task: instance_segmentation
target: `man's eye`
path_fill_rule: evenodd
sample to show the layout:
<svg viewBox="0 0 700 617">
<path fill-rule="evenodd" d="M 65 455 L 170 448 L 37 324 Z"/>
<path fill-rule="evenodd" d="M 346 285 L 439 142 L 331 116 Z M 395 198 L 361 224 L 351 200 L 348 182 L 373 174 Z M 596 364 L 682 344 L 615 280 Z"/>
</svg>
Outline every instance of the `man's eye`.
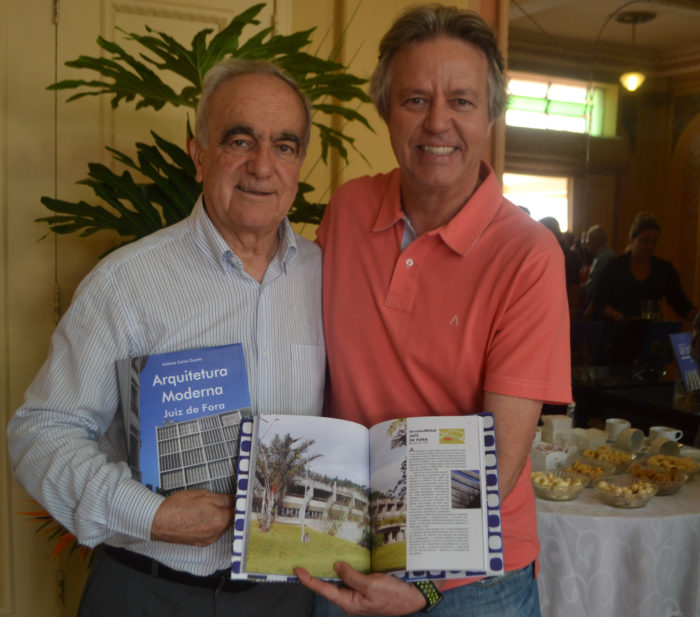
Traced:
<svg viewBox="0 0 700 617">
<path fill-rule="evenodd" d="M 470 105 L 470 102 L 466 99 L 462 98 L 458 98 L 454 100 L 454 104 L 458 107 L 465 107 Z"/>
<path fill-rule="evenodd" d="M 283 154 L 293 154 L 297 151 L 296 150 L 292 145 L 286 144 L 279 144 L 278 147 L 279 152 Z"/>
</svg>

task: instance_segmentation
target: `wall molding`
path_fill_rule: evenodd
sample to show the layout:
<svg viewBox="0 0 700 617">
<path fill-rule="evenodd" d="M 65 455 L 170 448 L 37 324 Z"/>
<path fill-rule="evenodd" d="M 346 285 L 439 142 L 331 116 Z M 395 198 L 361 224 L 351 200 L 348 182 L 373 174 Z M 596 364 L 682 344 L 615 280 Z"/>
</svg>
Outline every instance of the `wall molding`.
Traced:
<svg viewBox="0 0 700 617">
<path fill-rule="evenodd" d="M 9 296 L 8 283 L 8 248 L 7 235 L 9 231 L 8 220 L 8 169 L 7 165 L 8 143 L 8 63 L 9 59 L 8 38 L 8 3 L 0 3 L 0 252 L 2 256 L 0 268 L 0 422 L 4 430 L 9 420 L 10 408 L 9 368 L 9 321 L 8 300 Z M 0 615 L 11 614 L 14 610 L 11 557 L 12 547 L 11 520 L 12 483 L 8 460 L 6 438 L 1 438 L 0 444 Z"/>
</svg>

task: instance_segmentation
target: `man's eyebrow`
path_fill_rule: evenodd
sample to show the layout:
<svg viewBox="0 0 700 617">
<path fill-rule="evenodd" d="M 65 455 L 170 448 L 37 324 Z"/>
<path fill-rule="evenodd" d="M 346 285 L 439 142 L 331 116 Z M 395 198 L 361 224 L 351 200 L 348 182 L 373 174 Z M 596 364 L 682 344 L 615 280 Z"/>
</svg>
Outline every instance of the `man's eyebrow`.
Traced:
<svg viewBox="0 0 700 617">
<path fill-rule="evenodd" d="M 275 141 L 290 141 L 294 143 L 299 146 L 301 145 L 301 138 L 293 132 L 283 131 L 274 138 Z"/>
<path fill-rule="evenodd" d="M 241 134 L 250 135 L 248 136 L 254 137 L 254 131 L 252 127 L 248 125 L 236 125 L 229 127 L 223 134 L 220 143 L 225 143 L 232 135 Z"/>
</svg>

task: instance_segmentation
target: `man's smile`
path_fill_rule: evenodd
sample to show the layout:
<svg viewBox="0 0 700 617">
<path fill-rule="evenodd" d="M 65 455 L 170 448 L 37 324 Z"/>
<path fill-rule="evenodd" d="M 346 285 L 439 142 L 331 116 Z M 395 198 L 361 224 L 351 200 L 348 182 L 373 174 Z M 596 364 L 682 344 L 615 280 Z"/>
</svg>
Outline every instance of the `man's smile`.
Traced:
<svg viewBox="0 0 700 617">
<path fill-rule="evenodd" d="M 457 150 L 457 148 L 453 146 L 438 146 L 422 145 L 418 147 L 424 153 L 438 156 L 447 155 Z"/>
<path fill-rule="evenodd" d="M 273 191 L 266 191 L 258 190 L 253 188 L 247 187 L 241 185 L 237 185 L 237 189 L 245 193 L 256 195 L 260 195 L 265 196 L 273 194 Z"/>
</svg>

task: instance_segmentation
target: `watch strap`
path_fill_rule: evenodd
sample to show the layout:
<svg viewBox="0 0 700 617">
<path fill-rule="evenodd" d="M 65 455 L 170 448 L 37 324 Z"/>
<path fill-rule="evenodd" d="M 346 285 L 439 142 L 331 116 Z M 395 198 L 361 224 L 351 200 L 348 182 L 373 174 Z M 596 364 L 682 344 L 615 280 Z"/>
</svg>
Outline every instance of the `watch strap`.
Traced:
<svg viewBox="0 0 700 617">
<path fill-rule="evenodd" d="M 442 601 L 443 596 L 432 581 L 426 580 L 419 580 L 412 583 L 424 597 L 426 601 L 426 606 L 420 612 L 429 613 Z"/>
</svg>

